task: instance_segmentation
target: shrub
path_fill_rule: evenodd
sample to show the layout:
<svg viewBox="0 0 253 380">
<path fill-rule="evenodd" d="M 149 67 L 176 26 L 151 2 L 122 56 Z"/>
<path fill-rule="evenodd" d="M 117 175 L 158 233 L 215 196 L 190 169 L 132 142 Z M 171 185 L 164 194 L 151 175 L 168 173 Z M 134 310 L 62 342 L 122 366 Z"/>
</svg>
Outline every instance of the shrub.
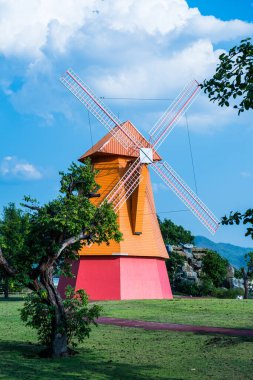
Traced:
<svg viewBox="0 0 253 380">
<path fill-rule="evenodd" d="M 96 320 L 99 316 L 102 309 L 101 306 L 96 305 L 88 306 L 88 297 L 84 290 L 81 289 L 75 292 L 71 286 L 66 286 L 66 298 L 63 303 L 67 318 L 66 319 L 68 344 L 72 345 L 72 347 L 76 347 L 78 343 L 82 343 L 86 336 L 88 337 L 91 330 L 91 324 L 97 325 Z M 47 346 L 50 344 L 52 332 L 52 320 L 54 317 L 54 309 L 51 305 L 47 304 L 47 295 L 45 291 L 39 294 L 37 293 L 31 293 L 26 297 L 23 309 L 21 311 L 21 319 L 25 324 L 37 330 L 38 336 L 40 343 Z"/>
<path fill-rule="evenodd" d="M 212 293 L 213 296 L 218 298 L 229 299 L 234 299 L 238 296 L 243 296 L 244 294 L 244 290 L 240 288 L 227 289 L 225 288 L 216 288 Z"/>
<path fill-rule="evenodd" d="M 201 296 L 200 291 L 200 287 L 195 283 L 194 283 L 187 281 L 180 281 L 182 282 L 178 283 L 176 289 L 180 292 L 186 295 L 195 296 Z"/>
<path fill-rule="evenodd" d="M 199 285 L 199 289 L 201 296 L 207 296 L 211 295 L 215 288 L 213 283 L 211 279 L 207 277 L 203 277 L 201 281 L 201 284 Z"/>
</svg>

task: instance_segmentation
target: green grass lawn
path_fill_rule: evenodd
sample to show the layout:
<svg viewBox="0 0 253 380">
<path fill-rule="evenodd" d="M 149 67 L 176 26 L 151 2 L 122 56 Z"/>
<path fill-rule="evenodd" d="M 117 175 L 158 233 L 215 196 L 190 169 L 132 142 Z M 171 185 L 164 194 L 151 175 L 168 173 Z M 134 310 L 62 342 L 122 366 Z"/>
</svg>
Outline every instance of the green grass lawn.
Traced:
<svg viewBox="0 0 253 380">
<path fill-rule="evenodd" d="M 22 306 L 22 302 L 12 301 L 7 302 L 3 301 L 0 304 L 0 379 L 22 380 L 41 379 L 59 380 L 84 379 L 186 379 L 199 379 L 203 380 L 216 379 L 253 379 L 253 340 L 245 338 L 161 331 L 147 331 L 140 329 L 103 326 L 94 327 L 92 334 L 79 349 L 79 355 L 61 360 L 39 359 L 38 354 L 40 348 L 36 343 L 36 333 L 26 327 L 20 322 L 18 309 Z M 192 317 L 196 308 L 196 319 L 203 324 L 213 325 L 212 321 L 215 317 L 215 304 L 219 318 L 215 321 L 227 321 L 229 326 L 250 327 L 252 317 L 252 304 L 244 301 L 238 302 L 223 300 L 188 300 L 170 301 L 146 301 L 112 302 L 104 303 L 104 315 L 150 320 L 157 320 L 170 321 L 166 306 L 173 309 L 173 321 L 182 318 L 182 322 L 191 323 L 187 319 L 187 310 Z M 233 326 L 227 314 L 236 310 Z M 245 322 L 240 323 L 240 315 Z M 211 312 L 208 320 L 207 312 Z M 224 308 L 222 317 L 222 304 Z"/>
<path fill-rule="evenodd" d="M 100 302 L 103 306 L 103 316 L 144 320 L 151 321 L 190 324 L 197 325 L 203 325 L 220 327 L 248 328 L 253 329 L 253 300 L 239 300 L 233 299 L 229 300 L 212 298 L 207 299 L 176 298 L 172 300 L 159 300 L 137 301 L 120 301 Z"/>
</svg>

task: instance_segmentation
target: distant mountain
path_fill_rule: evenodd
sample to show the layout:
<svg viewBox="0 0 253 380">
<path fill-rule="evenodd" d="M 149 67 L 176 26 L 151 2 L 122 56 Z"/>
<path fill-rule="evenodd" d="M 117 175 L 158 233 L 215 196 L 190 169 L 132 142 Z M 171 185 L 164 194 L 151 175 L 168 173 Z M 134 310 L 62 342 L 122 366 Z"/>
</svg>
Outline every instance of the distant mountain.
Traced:
<svg viewBox="0 0 253 380">
<path fill-rule="evenodd" d="M 237 246 L 231 244 L 225 243 L 216 243 L 202 236 L 196 236 L 195 239 L 195 246 L 198 247 L 209 248 L 207 249 L 213 250 L 217 252 L 223 257 L 227 259 L 232 265 L 238 268 L 239 268 L 246 264 L 244 264 L 244 255 L 249 252 L 253 250 L 253 248 L 248 248 Z"/>
</svg>

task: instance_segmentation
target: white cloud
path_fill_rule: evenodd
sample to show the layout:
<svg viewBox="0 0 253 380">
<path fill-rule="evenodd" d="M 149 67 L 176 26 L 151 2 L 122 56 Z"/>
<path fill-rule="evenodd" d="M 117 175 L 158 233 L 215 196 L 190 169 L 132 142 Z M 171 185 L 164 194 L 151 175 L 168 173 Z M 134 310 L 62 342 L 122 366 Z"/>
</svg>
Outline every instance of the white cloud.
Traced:
<svg viewBox="0 0 253 380">
<path fill-rule="evenodd" d="M 240 173 L 241 177 L 245 178 L 249 178 L 252 177 L 252 173 L 248 171 L 241 171 Z"/>
<path fill-rule="evenodd" d="M 155 193 L 160 191 L 161 190 L 168 190 L 168 188 L 164 183 L 158 182 L 160 183 L 154 182 L 153 181 L 152 186 L 153 190 Z"/>
<path fill-rule="evenodd" d="M 222 21 L 212 16 L 202 16 L 197 8 L 190 8 L 185 0 L 109 0 L 105 1 L 97 0 L 64 0 L 60 1 L 56 0 L 45 1 L 39 0 L 0 0 L 0 50 L 5 56 L 19 55 L 37 58 L 41 58 L 48 44 L 51 44 L 56 54 L 66 52 L 69 43 L 80 39 L 84 40 L 92 36 L 94 40 L 98 37 L 106 40 L 105 36 L 112 31 L 119 32 L 130 38 L 128 34 L 133 34 L 135 38 L 144 40 L 143 34 L 157 37 L 156 43 L 163 44 L 165 38 L 174 38 L 179 34 L 192 35 L 196 38 L 207 38 L 214 42 L 228 40 L 253 33 L 253 25 L 239 20 Z"/>
<path fill-rule="evenodd" d="M 204 134 L 213 134 L 227 126 L 231 124 L 232 122 L 236 124 L 238 118 L 237 111 L 232 108 L 223 107 L 223 108 L 217 106 L 217 104 L 211 103 L 207 96 L 202 93 L 187 113 L 187 116 L 189 127 L 192 132 Z M 183 119 L 178 123 L 185 128 L 185 120 Z"/>
<path fill-rule="evenodd" d="M 196 36 L 202 36 L 202 38 L 208 38 L 212 43 L 216 43 L 222 41 L 229 41 L 237 38 L 243 35 L 248 36 L 253 33 L 253 24 L 249 23 L 239 20 L 223 21 L 218 19 L 213 16 L 203 16 L 199 14 L 191 20 L 189 25 L 188 23 L 189 30 L 189 34 Z"/>
<path fill-rule="evenodd" d="M 42 55 L 42 49 L 46 46 L 48 38 L 51 38 L 57 51 L 63 52 L 70 37 L 74 35 L 78 29 L 84 25 L 86 19 L 92 18 L 92 10 L 96 2 L 93 0 L 86 1 L 78 0 L 64 0 L 60 3 L 56 0 L 45 1 L 41 0 L 22 0 L 17 2 L 16 0 L 2 0 L 0 4 L 1 15 L 0 22 L 0 40 L 1 52 L 6 55 L 26 55 L 37 58 Z"/>
<path fill-rule="evenodd" d="M 165 54 L 161 57 L 157 56 L 152 57 L 152 59 L 141 62 L 133 62 L 129 65 L 128 60 L 126 63 L 110 72 L 109 74 L 103 73 L 97 77 L 94 82 L 96 87 L 101 93 L 105 93 L 109 96 L 134 96 L 142 96 L 154 97 L 168 94 L 168 89 L 171 93 L 180 89 L 192 78 L 198 78 L 200 81 L 212 73 L 215 65 L 218 61 L 218 57 L 222 51 L 218 50 L 214 51 L 211 43 L 207 40 L 197 40 L 184 48 L 179 52 L 176 51 Z"/>
<path fill-rule="evenodd" d="M 190 8 L 185 0 L 61 0 L 25 0 L 0 0 L 0 52 L 9 59 L 4 78 L 0 84 L 16 109 L 21 113 L 36 113 L 49 124 L 54 122 L 54 113 L 60 112 L 70 119 L 78 119 L 79 115 L 59 83 L 58 78 L 63 71 L 71 65 L 90 86 L 100 95 L 111 97 L 175 97 L 185 83 L 190 79 L 195 78 L 199 81 L 212 75 L 222 50 L 214 48 L 214 43 L 251 35 L 253 31 L 253 23 L 247 23 L 239 20 L 223 21 L 211 16 L 202 16 L 197 8 Z M 191 116 L 196 127 L 205 121 L 205 130 L 217 123 L 215 112 L 211 109 L 201 118 L 198 112 Z M 23 66 L 23 74 L 18 73 L 24 79 L 20 87 L 14 91 L 12 85 L 14 81 L 16 66 L 11 67 L 9 62 L 17 57 Z M 225 111 L 218 123 L 225 125 L 230 116 L 229 111 Z M 154 114 L 160 112 L 159 108 L 151 110 Z M 151 111 L 146 107 L 146 115 Z"/>
<path fill-rule="evenodd" d="M 108 23 L 111 28 L 120 31 L 125 31 L 133 33 L 138 32 L 145 32 L 151 35 L 158 33 L 162 35 L 170 33 L 185 26 L 188 20 L 199 13 L 196 8 L 189 8 L 185 0 L 137 0 L 139 1 L 131 0 L 119 0 L 116 2 L 108 2 L 107 12 L 111 15 L 108 19 Z"/>
<path fill-rule="evenodd" d="M 32 164 L 27 162 L 24 160 L 20 160 L 14 156 L 7 156 L 2 159 L 2 160 L 0 164 L 0 173 L 2 177 L 9 178 L 16 178 L 28 180 L 37 180 L 42 178 L 42 174 L 41 171 Z"/>
</svg>

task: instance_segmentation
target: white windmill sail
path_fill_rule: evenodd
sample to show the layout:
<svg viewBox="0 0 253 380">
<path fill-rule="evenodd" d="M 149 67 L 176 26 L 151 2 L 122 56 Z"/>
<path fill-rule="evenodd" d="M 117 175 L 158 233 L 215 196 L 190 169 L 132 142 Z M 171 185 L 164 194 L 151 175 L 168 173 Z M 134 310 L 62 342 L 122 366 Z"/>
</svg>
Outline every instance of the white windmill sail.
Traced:
<svg viewBox="0 0 253 380">
<path fill-rule="evenodd" d="M 124 148 L 128 150 L 130 156 L 133 151 L 140 151 L 140 156 L 144 156 L 144 159 L 138 158 L 133 162 L 120 180 L 105 199 L 112 204 L 116 212 L 121 208 L 124 203 L 138 186 L 143 177 L 140 174 L 142 165 L 151 164 L 152 169 L 161 177 L 166 184 L 183 202 L 190 210 L 213 235 L 219 227 L 219 221 L 209 209 L 171 167 L 167 162 L 153 163 L 147 150 L 147 147 L 143 148 L 143 142 L 137 136 L 133 135 L 119 119 L 113 113 L 72 70 L 67 70 L 60 80 L 74 95 L 100 122 Z M 200 91 L 200 85 L 195 81 L 191 81 L 183 90 L 150 131 L 150 136 L 151 140 L 150 147 L 154 153 L 156 148 L 162 144 L 182 116 L 192 103 Z"/>
</svg>

